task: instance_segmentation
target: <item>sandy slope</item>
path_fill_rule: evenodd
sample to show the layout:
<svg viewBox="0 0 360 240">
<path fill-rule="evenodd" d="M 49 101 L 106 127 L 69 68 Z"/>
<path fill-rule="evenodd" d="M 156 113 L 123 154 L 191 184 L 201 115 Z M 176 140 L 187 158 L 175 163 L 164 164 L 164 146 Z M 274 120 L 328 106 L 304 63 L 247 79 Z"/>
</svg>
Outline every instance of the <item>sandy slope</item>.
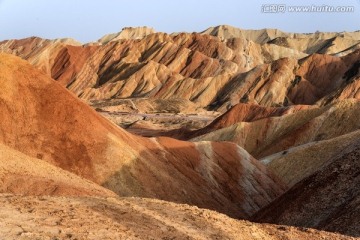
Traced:
<svg viewBox="0 0 360 240">
<path fill-rule="evenodd" d="M 42 160 L 30 157 L 22 153 L 1 144 L 0 145 L 0 193 L 11 193 L 25 195 L 45 195 L 68 196 L 116 196 L 116 194 L 88 180 L 54 166 Z"/>
<path fill-rule="evenodd" d="M 138 239 L 235 239 L 243 240 L 256 239 L 292 239 L 296 240 L 307 239 L 351 239 L 350 237 L 309 229 L 297 229 L 293 227 L 288 227 L 265 224 L 257 224 L 246 221 L 239 221 L 215 212 L 185 205 L 181 205 L 157 200 L 134 198 L 103 198 L 25 197 L 21 197 L 10 195 L 0 195 L 0 215 L 2 219 L 0 223 L 0 236 L 6 239 Z"/>
</svg>

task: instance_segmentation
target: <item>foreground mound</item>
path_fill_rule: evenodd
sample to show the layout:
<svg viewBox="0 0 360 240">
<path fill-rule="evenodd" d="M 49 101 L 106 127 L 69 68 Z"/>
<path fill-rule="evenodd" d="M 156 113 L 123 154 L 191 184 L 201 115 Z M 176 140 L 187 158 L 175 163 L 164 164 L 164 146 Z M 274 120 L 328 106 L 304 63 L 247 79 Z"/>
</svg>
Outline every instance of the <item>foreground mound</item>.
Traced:
<svg viewBox="0 0 360 240">
<path fill-rule="evenodd" d="M 200 209 L 186 205 L 182 205 L 155 200 L 134 198 L 117 199 L 113 198 L 71 198 L 43 197 L 39 198 L 31 197 L 21 198 L 10 195 L 0 195 L 0 215 L 8 216 L 0 222 L 0 235 L 7 239 L 92 239 L 227 239 L 298 239 L 351 239 L 350 237 L 309 229 L 299 229 L 292 227 L 278 226 L 266 224 L 258 224 L 245 221 L 238 221 L 221 214 L 212 211 Z"/>
</svg>

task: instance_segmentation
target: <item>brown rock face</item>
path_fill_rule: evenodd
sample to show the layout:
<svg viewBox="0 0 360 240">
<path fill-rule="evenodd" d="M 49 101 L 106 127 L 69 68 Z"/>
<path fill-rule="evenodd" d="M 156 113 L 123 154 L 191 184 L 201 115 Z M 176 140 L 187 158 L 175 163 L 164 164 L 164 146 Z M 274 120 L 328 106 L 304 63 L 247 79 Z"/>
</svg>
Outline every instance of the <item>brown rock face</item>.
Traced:
<svg viewBox="0 0 360 240">
<path fill-rule="evenodd" d="M 136 196 L 156 198 L 192 204 L 216 210 L 234 217 L 247 218 L 281 194 L 285 188 L 264 166 L 235 144 L 203 142 L 195 143 L 179 141 L 167 138 L 157 138 L 147 139 L 131 135 L 100 116 L 57 83 L 19 58 L 1 53 L 0 60 L 1 77 L 0 82 L 2 89 L 0 93 L 0 112 L 3 117 L 0 127 L 0 142 L 33 157 L 42 159 L 63 169 L 102 185 L 122 196 Z"/>
<path fill-rule="evenodd" d="M 300 67 L 297 71 L 297 75 L 300 76 L 300 81 L 290 90 L 289 97 L 292 102 L 296 104 L 301 103 L 308 104 L 312 104 L 314 103 L 323 97 L 333 92 L 341 87 L 349 78 L 354 77 L 345 75 L 346 72 L 349 71 L 352 66 L 348 66 L 347 63 L 346 58 L 340 58 L 328 55 L 323 55 L 315 54 L 307 58 L 301 63 Z M 356 63 L 352 62 L 349 64 L 352 65 Z M 357 64 L 355 68 L 358 68 Z"/>
<path fill-rule="evenodd" d="M 119 97 L 145 95 L 161 97 L 168 97 L 173 93 L 176 97 L 189 99 L 205 106 L 209 104 L 216 95 L 213 91 L 226 83 L 232 74 L 246 71 L 265 61 L 261 53 L 261 47 L 244 39 L 232 40 L 227 43 L 209 35 L 189 34 L 181 34 L 173 36 L 159 33 L 149 35 L 139 40 L 135 39 L 112 41 L 102 46 L 77 46 L 71 49 L 62 43 L 38 39 L 33 45 L 24 48 L 21 44 L 30 44 L 29 41 L 13 41 L 3 42 L 1 46 L 2 51 L 16 54 L 28 60 L 38 67 L 43 69 L 55 79 L 62 78 L 64 84 L 71 83 L 68 87 L 78 95 L 87 100 L 94 99 L 105 99 L 115 96 Z M 276 59 L 280 57 L 290 55 L 285 53 L 279 56 L 269 53 L 270 59 Z M 195 84 L 190 92 L 177 91 Z M 40 55 L 45 61 L 37 61 Z M 203 90 L 212 95 L 207 97 Z M 46 62 L 46 57 L 51 60 Z M 49 69 L 53 69 L 50 74 Z M 192 89 L 197 87 L 201 89 Z"/>
<path fill-rule="evenodd" d="M 359 226 L 360 216 L 360 194 L 359 190 L 360 179 L 359 175 L 360 167 L 360 143 L 358 138 L 353 145 L 353 149 L 345 155 L 335 160 L 327 166 L 297 184 L 269 206 L 260 211 L 254 218 L 255 221 L 267 222 L 306 227 L 313 227 L 330 231 L 339 232 L 351 236 L 360 237 L 360 230 Z"/>
<path fill-rule="evenodd" d="M 277 29 L 246 30 L 237 28 L 227 25 L 219 25 L 221 26 L 211 27 L 201 33 L 219 37 L 221 39 L 225 39 L 244 38 L 260 44 L 264 44 L 269 43 L 309 54 L 318 53 L 335 54 L 340 55 L 345 53 L 349 50 L 353 50 L 358 46 L 360 39 L 360 35 L 359 31 L 353 32 L 321 32 L 301 34 L 302 33 L 291 33 L 283 32 Z"/>
<path fill-rule="evenodd" d="M 55 61 L 51 68 L 51 77 L 56 80 L 62 85 L 67 86 L 73 81 L 75 80 L 75 77 L 79 71 L 83 68 L 85 63 L 90 56 L 97 50 L 97 47 L 95 46 L 80 47 L 67 45 L 62 48 L 58 53 L 53 61 Z"/>
</svg>

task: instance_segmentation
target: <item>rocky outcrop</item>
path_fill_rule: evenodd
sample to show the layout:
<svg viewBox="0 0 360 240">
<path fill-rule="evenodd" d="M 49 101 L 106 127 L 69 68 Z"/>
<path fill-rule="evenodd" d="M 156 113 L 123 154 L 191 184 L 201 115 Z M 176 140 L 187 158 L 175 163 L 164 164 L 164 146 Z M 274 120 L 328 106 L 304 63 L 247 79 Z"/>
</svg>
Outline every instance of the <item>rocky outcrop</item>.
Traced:
<svg viewBox="0 0 360 240">
<path fill-rule="evenodd" d="M 67 39 L 49 40 L 36 37 L 26 38 L 27 39 L 5 41 L 0 44 L 1 52 L 13 54 L 21 57 L 29 61 L 33 65 L 65 86 L 73 81 L 78 71 L 83 68 L 83 66 L 88 57 L 93 54 L 97 47 L 95 46 L 81 46 L 81 44 L 71 39 Z"/>
<path fill-rule="evenodd" d="M 327 55 L 320 55 L 318 54 L 312 55 L 302 61 L 296 73 L 298 81 L 297 81 L 289 92 L 289 99 L 296 104 L 302 103 L 307 104 L 313 104 L 320 99 L 338 91 L 344 91 L 344 88 L 357 77 L 359 67 L 358 60 L 360 55 L 360 51 L 356 51 L 351 54 L 341 58 Z"/>
<path fill-rule="evenodd" d="M 126 27 L 122 29 L 119 33 L 107 34 L 97 41 L 102 44 L 105 44 L 112 41 L 116 41 L 126 39 L 141 39 L 145 37 L 150 34 L 155 33 L 155 31 L 153 28 L 149 28 L 145 26 L 143 27 Z"/>
<path fill-rule="evenodd" d="M 358 169 L 360 93 L 359 86 L 360 37 L 358 33 L 332 33 L 294 34 L 268 29 L 255 31 L 238 29 L 228 26 L 219 26 L 200 33 L 158 33 L 146 27 L 124 29 L 119 33 L 107 35 L 97 42 L 82 45 L 70 39 L 48 40 L 34 37 L 0 42 L 0 51 L 11 54 L 0 54 L 0 113 L 2 120 L 0 127 L 0 192 L 26 195 L 21 197 L 10 195 L 0 195 L 0 215 L 7 216 L 6 221 L 0 222 L 0 235 L 12 238 L 16 236 L 33 238 L 39 236 L 88 238 L 108 233 L 119 238 L 126 236 L 149 237 L 166 236 L 170 238 L 196 236 L 200 238 L 237 237 L 239 233 L 248 238 L 286 238 L 307 239 L 320 237 L 340 239 L 348 237 L 313 230 L 236 221 L 207 210 L 202 210 L 178 204 L 184 203 L 221 212 L 231 217 L 249 219 L 255 214 L 256 220 L 336 231 L 358 237 L 359 194 Z M 57 227 L 36 227 L 45 221 L 55 222 Z M 182 139 L 192 138 L 191 143 L 163 136 L 176 136 Z M 94 224 L 101 229 L 106 225 L 110 232 L 104 233 L 89 224 Z M 150 138 L 137 136 L 123 130 L 120 125 L 133 132 Z M 171 203 L 133 197 L 141 197 L 171 201 Z M 28 195 L 64 196 L 34 198 Z M 69 222 L 70 211 L 77 217 Z M 16 55 L 28 61 L 24 61 L 12 55 Z M 90 197 L 68 197 L 73 195 Z"/>
<path fill-rule="evenodd" d="M 2 42 L 0 46 L 2 52 L 11 53 L 22 57 L 41 69 L 53 78 L 59 81 L 80 97 L 86 100 L 102 100 L 116 97 L 120 98 L 129 97 L 181 98 L 190 100 L 202 107 L 209 105 L 216 98 L 217 90 L 222 88 L 235 74 L 248 71 L 258 65 L 283 57 L 295 57 L 300 58 L 307 55 L 287 50 L 275 45 L 262 46 L 245 39 L 232 39 L 223 43 L 219 38 L 207 35 L 180 33 L 172 36 L 162 33 L 148 34 L 140 39 L 115 39 L 103 45 L 68 46 L 62 42 L 39 39 L 14 40 Z"/>
<path fill-rule="evenodd" d="M 264 224 L 260 225 L 217 218 L 218 214 L 179 205 L 183 203 L 218 211 L 232 217 L 249 219 L 255 214 L 257 220 L 330 230 L 359 237 L 358 222 L 358 161 L 360 96 L 359 83 L 360 54 L 358 33 L 331 33 L 295 34 L 267 29 L 256 31 L 238 29 L 228 26 L 219 26 L 200 33 L 157 34 L 150 28 L 125 28 L 122 32 L 105 36 L 99 42 L 82 45 L 70 39 L 52 40 L 33 38 L 0 42 L 0 51 L 13 54 L 0 54 L 0 112 L 2 119 L 0 126 L 0 192 L 12 194 L 66 196 L 62 198 L 50 197 L 37 198 L 8 195 L 0 196 L 0 215 L 14 216 L 22 228 L 10 218 L 0 228 L 0 235 L 31 237 L 43 234 L 50 237 L 64 237 L 63 228 L 39 228 L 22 223 L 40 224 L 37 217 L 46 213 L 37 201 L 46 201 L 47 209 L 69 230 L 66 215 L 60 215 L 69 208 L 74 214 L 73 204 L 77 203 L 79 226 L 73 218 L 71 226 L 79 238 L 89 237 L 89 223 L 106 224 L 112 236 L 122 237 L 126 229 L 128 236 L 155 237 L 166 234 L 169 238 L 195 236 L 202 238 L 234 237 L 239 232 L 250 238 L 242 223 L 250 227 L 253 238 L 292 237 L 303 239 L 322 237 L 340 239 L 346 237 L 307 229 L 299 229 Z M 115 198 L 69 198 L 73 195 L 111 197 Z M 172 201 L 167 203 L 156 200 L 142 200 L 134 197 L 142 197 Z M 181 141 L 164 136 L 175 136 L 182 140 L 192 138 L 191 142 Z M 141 137 L 125 131 L 118 126 L 123 126 L 133 133 L 149 137 Z M 132 227 L 144 219 L 144 228 Z M 227 224 L 236 226 L 236 232 L 223 226 Z M 132 207 L 128 218 L 123 206 Z M 55 219 L 42 217 L 41 224 Z M 205 220 L 196 214 L 211 216 Z M 222 227 L 212 228 L 221 221 Z M 198 228 L 210 230 L 200 233 Z M 118 199 L 115 195 L 130 198 Z M 28 61 L 24 61 L 12 55 L 16 55 Z M 83 219 L 84 211 L 89 218 Z"/>
<path fill-rule="evenodd" d="M 268 64 L 259 65 L 248 72 L 237 75 L 230 80 L 220 91 L 217 96 L 215 104 L 221 110 L 239 103 L 253 103 L 264 106 L 275 106 L 323 104 L 349 98 L 358 98 L 359 93 L 358 84 L 359 55 L 360 51 L 356 51 L 346 56 L 341 58 L 335 56 L 315 54 L 298 61 L 294 59 L 284 58 Z"/>
<path fill-rule="evenodd" d="M 220 25 L 215 27 L 211 27 L 202 32 L 202 34 L 207 34 L 218 37 L 221 39 L 244 38 L 252 41 L 258 43 L 263 44 L 275 38 L 290 35 L 277 29 L 268 29 L 254 30 L 250 30 L 240 29 L 232 26 L 226 25 Z"/>
</svg>

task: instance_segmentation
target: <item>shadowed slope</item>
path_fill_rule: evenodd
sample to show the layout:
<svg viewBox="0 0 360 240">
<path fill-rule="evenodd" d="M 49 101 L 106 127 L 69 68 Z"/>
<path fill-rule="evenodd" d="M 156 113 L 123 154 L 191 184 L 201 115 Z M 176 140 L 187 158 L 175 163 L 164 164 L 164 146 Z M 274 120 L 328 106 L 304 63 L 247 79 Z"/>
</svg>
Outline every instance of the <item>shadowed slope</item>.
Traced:
<svg viewBox="0 0 360 240">
<path fill-rule="evenodd" d="M 338 158 L 330 164 L 297 184 L 270 205 L 257 213 L 254 219 L 257 221 L 316 228 L 331 231 L 339 232 L 348 235 L 360 237 L 360 230 L 359 226 L 360 218 L 360 143 L 358 138 L 354 142 L 354 146 L 350 152 Z"/>
<path fill-rule="evenodd" d="M 42 160 L 32 158 L 22 153 L 0 144 L 0 193 L 11 193 L 25 195 L 45 195 L 68 196 L 117 196 L 114 193 L 96 184 L 71 173 L 54 166 Z"/>
</svg>

